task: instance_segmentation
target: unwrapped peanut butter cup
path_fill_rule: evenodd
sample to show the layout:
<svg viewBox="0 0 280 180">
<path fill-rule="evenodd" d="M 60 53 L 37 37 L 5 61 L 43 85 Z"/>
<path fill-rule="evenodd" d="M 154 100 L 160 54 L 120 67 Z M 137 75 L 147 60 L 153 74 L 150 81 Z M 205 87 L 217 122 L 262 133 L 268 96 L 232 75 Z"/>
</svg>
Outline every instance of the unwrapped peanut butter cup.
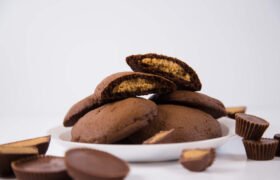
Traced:
<svg viewBox="0 0 280 180">
<path fill-rule="evenodd" d="M 236 106 L 232 107 L 226 107 L 226 112 L 228 117 L 233 119 L 235 118 L 235 114 L 240 113 L 245 113 L 247 108 L 245 107 L 247 106 Z"/>
<path fill-rule="evenodd" d="M 63 157 L 49 156 L 42 155 L 38 155 L 33 157 L 21 159 L 12 163 L 12 167 L 15 174 L 18 179 L 25 180 L 64 180 L 71 179 L 67 173 Z"/>
<path fill-rule="evenodd" d="M 82 148 L 78 148 L 76 149 L 72 149 L 66 152 L 65 156 L 65 160 L 67 168 L 69 174 L 73 179 L 86 180 L 120 180 L 125 178 L 129 172 L 129 168 L 128 164 L 124 161 L 108 153 L 101 151 L 92 149 Z"/>
<path fill-rule="evenodd" d="M 37 147 L 38 149 L 38 153 L 41 154 L 45 154 L 47 152 L 51 138 L 51 136 L 49 135 L 46 136 L 38 137 L 30 139 L 22 140 L 9 143 L 5 144 L 0 145 L 2 146 L 9 147 Z"/>
<path fill-rule="evenodd" d="M 259 140 L 262 136 L 265 131 L 269 125 L 269 123 L 265 120 L 261 118 L 255 116 L 242 113 L 238 113 L 235 115 L 236 123 L 236 128 L 235 130 L 236 134 L 237 134 L 245 139 L 255 140 Z"/>
<path fill-rule="evenodd" d="M 180 162 L 182 165 L 182 166 L 191 171 L 199 172 L 204 171 L 210 166 L 213 164 L 215 157 L 215 150 L 212 148 L 208 149 L 193 149 L 187 150 L 189 149 L 183 150 L 183 151 L 180 157 Z"/>
<path fill-rule="evenodd" d="M 278 144 L 279 143 L 277 140 L 273 139 L 266 138 L 262 138 L 259 140 L 249 140 L 243 139 L 243 143 L 245 148 L 246 154 L 248 159 L 255 160 L 270 160 L 274 158 Z"/>
</svg>

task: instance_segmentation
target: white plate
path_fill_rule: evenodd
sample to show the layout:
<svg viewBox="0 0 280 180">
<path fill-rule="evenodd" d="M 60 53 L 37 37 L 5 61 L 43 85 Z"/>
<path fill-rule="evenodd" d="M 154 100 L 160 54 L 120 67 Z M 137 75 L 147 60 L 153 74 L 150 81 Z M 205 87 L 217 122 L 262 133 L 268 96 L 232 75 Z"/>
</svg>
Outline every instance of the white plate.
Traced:
<svg viewBox="0 0 280 180">
<path fill-rule="evenodd" d="M 178 159 L 182 150 L 186 148 L 209 148 L 211 147 L 216 148 L 224 144 L 230 137 L 234 136 L 235 122 L 234 120 L 225 117 L 218 120 L 220 122 L 222 129 L 222 137 L 206 140 L 197 141 L 181 143 L 166 144 L 144 145 L 123 145 L 101 144 L 95 144 L 72 142 L 70 141 L 71 137 L 70 130 L 71 132 L 71 128 L 66 128 L 62 126 L 56 127 L 49 130 L 53 140 L 55 141 L 63 147 L 65 151 L 72 148 L 84 147 L 102 150 L 113 154 L 121 158 L 130 162 L 140 162 L 163 161 L 174 160 Z"/>
</svg>

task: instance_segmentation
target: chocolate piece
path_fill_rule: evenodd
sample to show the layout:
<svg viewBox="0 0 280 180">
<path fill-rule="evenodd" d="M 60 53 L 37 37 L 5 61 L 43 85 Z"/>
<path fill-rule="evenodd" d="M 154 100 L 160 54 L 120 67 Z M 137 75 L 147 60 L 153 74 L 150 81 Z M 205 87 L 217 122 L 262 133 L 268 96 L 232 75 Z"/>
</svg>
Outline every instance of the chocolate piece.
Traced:
<svg viewBox="0 0 280 180">
<path fill-rule="evenodd" d="M 72 106 L 65 116 L 63 124 L 65 127 L 69 127 L 74 125 L 80 118 L 88 112 L 102 105 L 102 103 L 98 102 L 98 98 L 95 95 L 91 95 L 81 100 Z"/>
<path fill-rule="evenodd" d="M 207 139 L 216 138 L 221 136 L 221 129 L 220 125 L 218 121 L 208 114 L 202 111 L 195 109 L 183 106 L 173 105 L 158 105 L 158 114 L 152 122 L 147 126 L 138 131 L 128 138 L 135 143 L 141 143 L 145 140 L 149 138 L 158 132 L 164 130 L 177 129 L 174 132 L 174 142 L 183 142 L 203 140 Z"/>
<path fill-rule="evenodd" d="M 247 157 L 248 159 L 257 160 L 271 160 L 274 158 L 278 144 L 279 143 L 277 140 L 273 139 L 266 138 L 262 138 L 259 140 L 249 140 L 243 139 L 243 143 L 246 151 Z"/>
<path fill-rule="evenodd" d="M 180 90 L 173 92 L 169 94 L 159 95 L 158 94 L 154 95 L 150 98 L 152 100 L 158 104 L 174 104 L 183 105 L 199 109 L 211 115 L 215 118 L 219 118 L 226 115 L 225 107 L 224 106 L 222 102 L 218 100 L 201 93 L 188 91 Z"/>
<path fill-rule="evenodd" d="M 128 164 L 124 161 L 113 155 L 106 152 L 101 151 L 92 149 L 81 148 L 79 149 L 72 149 L 66 152 L 65 157 L 65 161 L 67 168 L 68 172 L 73 179 L 86 180 L 92 180 L 96 179 L 109 180 L 109 179 L 120 180 L 125 178 L 129 172 L 129 168 Z"/>
<path fill-rule="evenodd" d="M 199 172 L 204 171 L 210 166 L 211 166 L 214 161 L 215 157 L 215 151 L 212 147 L 211 149 L 199 149 L 187 150 L 183 150 L 183 151 L 180 158 L 180 163 L 187 169 L 191 171 Z"/>
<path fill-rule="evenodd" d="M 30 139 L 18 141 L 5 144 L 0 145 L 1 146 L 18 147 L 37 147 L 38 149 L 39 154 L 45 154 L 47 152 L 51 138 L 51 137 L 49 134 L 48 136 L 44 136 Z"/>
<path fill-rule="evenodd" d="M 15 174 L 18 179 L 25 180 L 62 180 L 71 179 L 67 173 L 65 164 L 64 163 L 64 158 L 60 157 L 39 155 L 40 156 L 36 156 L 19 160 L 12 163 L 12 167 Z"/>
<path fill-rule="evenodd" d="M 11 162 L 22 158 L 33 156 L 38 154 L 38 148 L 34 147 L 17 147 L 1 146 L 0 149 L 0 177 L 5 177 L 14 175 L 11 167 Z"/>
<path fill-rule="evenodd" d="M 174 141 L 174 137 L 172 137 L 176 134 L 174 133 L 175 129 L 169 129 L 171 130 L 161 131 L 157 133 L 153 136 L 143 142 L 143 144 L 156 144 L 173 143 Z"/>
<path fill-rule="evenodd" d="M 144 99 L 140 98 L 128 98 L 126 99 L 104 105 L 88 113 L 81 118 L 73 127 L 71 132 L 73 141 L 92 143 L 113 143 L 125 138 L 135 132 L 144 127 L 148 125 L 150 121 L 154 119 L 157 114 L 157 107 L 155 103 L 149 100 Z"/>
<path fill-rule="evenodd" d="M 178 59 L 162 55 L 154 54 L 150 53 L 152 54 L 134 55 L 128 56 L 126 59 L 127 64 L 131 67 L 131 69 L 138 72 L 142 72 L 154 74 L 162 76 L 176 83 L 177 87 L 188 90 L 197 91 L 201 89 L 201 83 L 195 71 L 188 65 L 184 62 Z"/>
<path fill-rule="evenodd" d="M 226 110 L 227 116 L 233 119 L 235 118 L 235 114 L 240 113 L 245 113 L 246 111 L 246 106 L 237 106 L 235 107 L 226 107 Z"/>
<path fill-rule="evenodd" d="M 255 116 L 242 113 L 238 113 L 235 115 L 236 123 L 236 128 L 235 130 L 236 134 L 237 134 L 245 139 L 255 140 L 259 140 L 262 136 L 265 131 L 269 125 L 269 123 L 265 120 Z"/>
<path fill-rule="evenodd" d="M 133 97 L 141 95 L 146 95 L 152 93 L 168 93 L 173 91 L 177 87 L 174 83 L 162 77 L 155 75 L 145 73 L 133 72 L 121 72 L 119 73 L 113 74 L 104 79 L 96 88 L 94 94 L 98 97 L 100 102 L 106 102 L 118 99 L 123 99 L 129 97 Z"/>
<path fill-rule="evenodd" d="M 279 141 L 278 146 L 276 152 L 275 156 L 276 154 L 276 156 L 280 157 L 280 134 L 275 134 L 274 136 L 274 140 L 275 139 Z"/>
</svg>

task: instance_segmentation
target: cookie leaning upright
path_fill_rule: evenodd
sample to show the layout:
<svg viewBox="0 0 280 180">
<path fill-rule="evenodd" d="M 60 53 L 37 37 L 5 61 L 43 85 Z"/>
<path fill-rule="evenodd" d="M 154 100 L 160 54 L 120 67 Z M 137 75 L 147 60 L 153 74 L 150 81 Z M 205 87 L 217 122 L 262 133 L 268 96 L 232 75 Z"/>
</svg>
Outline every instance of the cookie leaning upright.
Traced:
<svg viewBox="0 0 280 180">
<path fill-rule="evenodd" d="M 163 77 L 151 74 L 146 73 L 134 72 L 120 72 L 111 75 L 107 77 L 98 84 L 96 88 L 94 93 L 98 98 L 99 102 L 102 103 L 114 100 L 122 99 L 130 97 L 133 97 L 141 95 L 145 95 L 153 93 L 160 93 L 158 94 L 170 93 L 176 89 L 176 85 L 171 81 Z"/>
<path fill-rule="evenodd" d="M 188 65 L 184 62 L 176 58 L 170 57 L 163 55 L 154 54 L 150 53 L 151 54 L 136 55 L 132 55 L 127 57 L 126 60 L 127 64 L 131 67 L 131 69 L 138 72 L 142 72 L 154 74 L 162 76 L 172 81 L 176 84 L 179 89 L 191 90 L 192 91 L 200 91 L 202 86 L 198 76 L 194 70 Z"/>
</svg>

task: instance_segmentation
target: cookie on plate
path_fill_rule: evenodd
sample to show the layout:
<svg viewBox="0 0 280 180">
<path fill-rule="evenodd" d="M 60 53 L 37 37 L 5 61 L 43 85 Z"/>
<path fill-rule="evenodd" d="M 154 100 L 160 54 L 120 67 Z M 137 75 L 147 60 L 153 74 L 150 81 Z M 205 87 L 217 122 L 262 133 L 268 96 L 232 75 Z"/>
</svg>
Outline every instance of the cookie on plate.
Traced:
<svg viewBox="0 0 280 180">
<path fill-rule="evenodd" d="M 182 90 L 178 90 L 173 92 L 172 93 L 159 95 L 160 94 L 153 95 L 150 99 L 157 103 L 158 104 L 174 104 L 183 105 L 194 108 L 199 109 L 211 115 L 215 118 L 219 118 L 226 115 L 225 107 L 222 102 L 217 99 L 211 97 L 201 93 L 189 91 Z"/>
<path fill-rule="evenodd" d="M 145 140 L 151 137 L 160 131 L 169 130 L 174 128 L 175 129 L 173 137 L 175 142 L 183 142 L 203 140 L 208 139 L 220 137 L 222 135 L 220 126 L 219 122 L 210 115 L 202 111 L 195 109 L 183 106 L 166 104 L 164 105 L 158 105 L 158 114 L 152 122 L 147 126 L 138 131 L 129 137 L 130 140 L 135 143 L 141 143 Z"/>
<path fill-rule="evenodd" d="M 80 119 L 73 127 L 71 133 L 72 137 L 72 141 L 91 143 L 113 143 L 125 138 L 133 133 L 146 126 L 152 121 L 157 114 L 157 107 L 155 103 L 149 100 L 144 99 L 140 98 L 128 98 L 123 100 L 117 101 L 113 103 L 109 103 L 102 106 L 89 112 Z"/>
</svg>

